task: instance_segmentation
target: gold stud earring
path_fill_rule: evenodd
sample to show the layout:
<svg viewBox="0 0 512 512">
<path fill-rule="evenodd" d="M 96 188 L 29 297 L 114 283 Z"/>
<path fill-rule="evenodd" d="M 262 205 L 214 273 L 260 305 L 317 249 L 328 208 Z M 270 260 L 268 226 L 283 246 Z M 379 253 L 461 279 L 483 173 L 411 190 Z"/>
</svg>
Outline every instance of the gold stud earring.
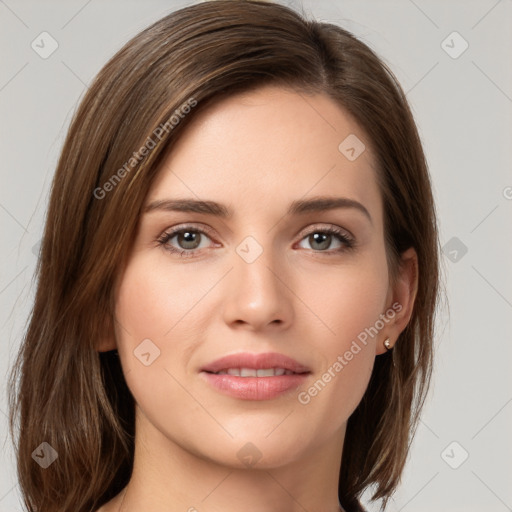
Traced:
<svg viewBox="0 0 512 512">
<path fill-rule="evenodd" d="M 387 351 L 391 350 L 392 346 L 391 347 L 390 339 L 388 338 L 386 338 L 385 342 L 384 340 L 384 345 Z"/>
</svg>

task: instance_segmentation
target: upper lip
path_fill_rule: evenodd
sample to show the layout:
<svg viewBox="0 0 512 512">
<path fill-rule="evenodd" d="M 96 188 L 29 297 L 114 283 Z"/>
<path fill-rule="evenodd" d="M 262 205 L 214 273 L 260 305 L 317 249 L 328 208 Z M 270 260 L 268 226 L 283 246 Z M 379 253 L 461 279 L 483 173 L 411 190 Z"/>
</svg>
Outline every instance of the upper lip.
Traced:
<svg viewBox="0 0 512 512">
<path fill-rule="evenodd" d="M 277 353 L 269 352 L 267 353 L 238 353 L 225 356 L 203 366 L 200 371 L 210 372 L 214 373 L 232 368 L 268 369 L 269 368 L 282 368 L 297 373 L 306 373 L 311 372 L 309 368 L 301 364 L 297 361 L 287 356 Z"/>
</svg>

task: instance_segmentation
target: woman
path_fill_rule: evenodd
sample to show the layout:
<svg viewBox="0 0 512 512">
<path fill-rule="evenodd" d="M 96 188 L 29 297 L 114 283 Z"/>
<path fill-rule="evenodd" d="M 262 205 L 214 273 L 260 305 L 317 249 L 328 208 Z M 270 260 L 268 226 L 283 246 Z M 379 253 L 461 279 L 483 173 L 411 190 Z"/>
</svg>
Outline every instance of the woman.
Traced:
<svg viewBox="0 0 512 512">
<path fill-rule="evenodd" d="M 11 377 L 11 430 L 18 417 L 17 458 L 20 485 L 29 511 L 229 511 L 361 511 L 360 496 L 371 486 L 384 507 L 398 485 L 432 371 L 434 317 L 439 292 L 438 233 L 429 175 L 418 132 L 403 92 L 390 71 L 368 47 L 340 27 L 305 19 L 285 6 L 257 1 L 221 0 L 194 5 L 169 14 L 133 38 L 102 68 L 74 116 L 55 174 L 38 269 L 38 287 L 30 323 Z"/>
</svg>

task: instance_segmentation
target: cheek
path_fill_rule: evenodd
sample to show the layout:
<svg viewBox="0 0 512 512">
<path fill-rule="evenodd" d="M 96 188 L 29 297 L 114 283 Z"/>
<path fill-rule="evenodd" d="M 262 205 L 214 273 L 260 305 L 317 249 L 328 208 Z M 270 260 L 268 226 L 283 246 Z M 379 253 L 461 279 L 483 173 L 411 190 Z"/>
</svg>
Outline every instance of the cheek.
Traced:
<svg viewBox="0 0 512 512">
<path fill-rule="evenodd" d="M 201 299 L 207 292 L 211 284 L 203 282 L 195 272 L 180 272 L 175 269 L 169 269 L 162 261 L 162 257 L 146 259 L 141 257 L 133 260 L 127 267 L 116 296 L 116 318 L 119 324 L 124 327 L 125 335 L 129 333 L 134 342 L 149 338 L 163 345 L 164 339 L 171 340 L 180 332 L 180 339 L 187 339 L 184 330 L 190 329 L 191 323 L 187 315 L 195 316 L 193 325 L 197 326 Z"/>
<path fill-rule="evenodd" d="M 195 272 L 192 265 L 187 265 L 187 270 L 181 269 L 176 265 L 170 265 L 165 254 L 135 254 L 126 267 L 116 294 L 116 338 L 118 350 L 126 380 L 134 396 L 141 399 L 145 404 L 159 396 L 182 396 L 182 390 L 169 374 L 174 375 L 181 380 L 191 356 L 204 339 L 204 334 L 212 317 L 212 306 L 209 300 L 209 293 L 225 272 Z"/>
<path fill-rule="evenodd" d="M 317 353 L 322 354 L 322 367 L 315 381 L 299 397 L 299 401 L 310 414 L 324 417 L 333 433 L 352 413 L 359 403 L 367 387 L 372 371 L 375 359 L 375 345 L 382 337 L 380 316 L 384 311 L 388 288 L 387 283 L 388 277 L 386 264 L 379 259 L 369 260 L 365 265 L 363 260 L 353 267 L 345 266 L 338 271 L 316 281 L 322 287 L 316 287 L 314 292 L 307 296 L 313 305 L 311 309 L 317 308 L 323 324 L 330 328 L 318 330 L 317 334 L 324 332 L 321 336 L 313 337 Z"/>
<path fill-rule="evenodd" d="M 349 277 L 342 286 L 342 291 L 337 292 L 336 300 L 326 306 L 329 310 L 332 319 L 334 332 L 339 336 L 344 343 L 358 337 L 363 342 L 365 332 L 374 325 L 384 311 L 387 288 L 381 276 L 370 274 L 356 280 Z M 368 342 L 375 341 L 375 336 L 368 336 Z"/>
<path fill-rule="evenodd" d="M 307 274 L 299 282 L 298 292 L 321 323 L 323 327 L 316 327 L 317 334 L 322 336 L 322 352 L 328 354 L 330 358 L 341 351 L 362 333 L 362 339 L 367 329 L 374 325 L 384 311 L 388 287 L 388 273 L 384 255 L 378 257 L 380 251 L 375 251 L 374 256 L 370 255 L 348 261 L 338 267 L 330 267 L 321 272 L 316 271 L 314 280 L 310 278 L 311 273 Z M 368 336 L 368 342 L 375 342 L 376 337 Z"/>
<path fill-rule="evenodd" d="M 116 340 L 123 370 L 127 384 L 139 407 L 148 415 L 162 410 L 163 400 L 169 406 L 173 404 L 182 408 L 188 398 L 173 376 L 178 374 L 176 369 L 183 363 L 199 338 L 197 327 L 201 309 L 200 299 L 207 293 L 207 283 L 200 283 L 198 277 L 193 273 L 170 271 L 162 257 L 150 258 L 135 255 L 127 265 L 116 293 Z M 193 315 L 194 322 L 189 321 Z"/>
</svg>

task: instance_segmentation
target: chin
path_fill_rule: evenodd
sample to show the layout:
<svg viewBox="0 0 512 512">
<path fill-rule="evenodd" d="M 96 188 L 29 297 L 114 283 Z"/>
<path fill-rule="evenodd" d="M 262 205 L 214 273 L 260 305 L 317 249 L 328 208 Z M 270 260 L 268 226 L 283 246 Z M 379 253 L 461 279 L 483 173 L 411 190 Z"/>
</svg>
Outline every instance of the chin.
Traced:
<svg viewBox="0 0 512 512">
<path fill-rule="evenodd" d="M 307 451 L 308 444 L 301 435 L 290 435 L 289 429 L 279 434 L 275 432 L 269 435 L 255 430 L 254 434 L 250 431 L 223 442 L 216 442 L 210 438 L 208 446 L 198 447 L 200 453 L 211 462 L 235 469 L 271 469 L 285 466 L 296 462 L 300 457 L 302 452 Z"/>
</svg>

